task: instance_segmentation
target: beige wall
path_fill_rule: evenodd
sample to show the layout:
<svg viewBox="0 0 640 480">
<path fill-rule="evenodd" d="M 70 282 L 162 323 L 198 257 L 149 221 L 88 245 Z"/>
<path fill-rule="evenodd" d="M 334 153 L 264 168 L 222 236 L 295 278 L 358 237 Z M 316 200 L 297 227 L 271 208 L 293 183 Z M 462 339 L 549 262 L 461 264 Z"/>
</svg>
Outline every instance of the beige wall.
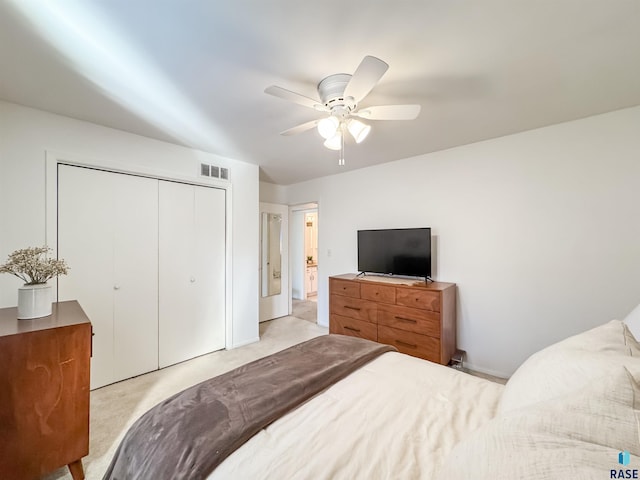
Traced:
<svg viewBox="0 0 640 480">
<path fill-rule="evenodd" d="M 327 325 L 328 276 L 357 270 L 357 229 L 416 227 L 431 226 L 434 237 L 434 278 L 458 283 L 458 345 L 467 351 L 469 364 L 478 369 L 507 376 L 531 353 L 557 340 L 613 318 L 622 318 L 640 299 L 640 107 L 623 110 L 297 184 L 287 187 L 286 198 L 289 205 L 319 200 L 319 322 Z"/>
</svg>

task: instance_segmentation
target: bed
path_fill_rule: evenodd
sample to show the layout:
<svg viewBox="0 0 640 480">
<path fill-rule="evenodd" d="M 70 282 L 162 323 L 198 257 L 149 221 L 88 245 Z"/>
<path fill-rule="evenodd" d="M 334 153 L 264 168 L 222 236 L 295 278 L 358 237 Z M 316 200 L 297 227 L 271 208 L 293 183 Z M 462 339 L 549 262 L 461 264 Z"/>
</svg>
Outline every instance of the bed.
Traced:
<svg viewBox="0 0 640 480">
<path fill-rule="evenodd" d="M 640 389 L 635 379 L 640 378 L 640 347 L 624 322 L 614 320 L 541 350 L 524 362 L 505 386 L 453 369 L 398 353 L 393 348 L 360 339 L 338 335 L 323 336 L 258 361 L 255 373 L 252 364 L 214 379 L 206 395 L 195 386 L 154 408 L 129 429 L 104 479 L 293 479 L 482 479 L 631 478 L 640 464 Z M 230 417 L 237 422 L 231 448 L 214 444 L 218 437 L 227 436 L 228 427 L 212 435 L 199 404 L 213 392 L 229 405 Z M 311 355 L 336 348 L 327 341 L 340 343 L 340 353 L 328 356 L 329 381 L 316 375 L 307 383 L 300 371 L 289 371 L 290 365 L 302 364 L 302 371 L 319 361 Z M 257 407 L 264 409 L 262 424 L 252 425 L 244 431 Z M 256 382 L 253 373 L 263 376 L 268 372 L 257 396 L 250 391 Z M 350 367 L 333 370 L 337 357 L 345 358 Z M 281 397 L 288 397 L 299 396 L 292 405 L 281 407 Z M 351 353 L 365 350 L 365 359 L 353 360 Z M 216 419 L 213 429 L 232 421 Z M 166 410 L 176 403 L 181 407 L 177 410 Z M 199 431 L 184 426 L 190 421 Z M 161 426 L 167 420 L 171 427 Z M 200 469 L 198 462 L 208 464 Z"/>
</svg>

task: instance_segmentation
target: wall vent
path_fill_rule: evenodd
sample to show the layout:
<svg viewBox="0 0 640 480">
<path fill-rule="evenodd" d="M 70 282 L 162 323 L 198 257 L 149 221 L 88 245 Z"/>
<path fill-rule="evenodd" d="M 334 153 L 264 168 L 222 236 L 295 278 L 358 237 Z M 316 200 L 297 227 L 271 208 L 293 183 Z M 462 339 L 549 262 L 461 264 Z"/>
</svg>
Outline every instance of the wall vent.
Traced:
<svg viewBox="0 0 640 480">
<path fill-rule="evenodd" d="M 225 180 L 229 180 L 229 172 L 228 168 L 227 168 L 201 163 L 200 166 L 200 175 L 203 176 L 213 178 L 217 178 Z"/>
</svg>

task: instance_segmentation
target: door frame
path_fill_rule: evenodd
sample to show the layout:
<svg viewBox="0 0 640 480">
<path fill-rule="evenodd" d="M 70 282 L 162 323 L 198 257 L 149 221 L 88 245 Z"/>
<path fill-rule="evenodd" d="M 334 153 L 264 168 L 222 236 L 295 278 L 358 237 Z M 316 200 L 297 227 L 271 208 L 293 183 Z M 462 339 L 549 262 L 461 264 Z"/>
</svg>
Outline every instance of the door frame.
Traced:
<svg viewBox="0 0 640 480">
<path fill-rule="evenodd" d="M 45 154 L 45 235 L 46 243 L 57 255 L 58 249 L 58 226 L 57 222 L 58 202 L 58 165 L 63 164 L 71 166 L 89 168 L 114 173 L 126 174 L 199 186 L 218 188 L 225 191 L 225 349 L 231 349 L 233 345 L 232 278 L 232 187 L 231 183 L 211 178 L 202 178 L 171 173 L 164 170 L 149 168 L 137 165 L 133 166 L 109 160 L 102 159 L 98 160 L 47 150 Z M 57 278 L 54 282 L 56 301 L 58 297 Z M 194 172 L 198 171 L 199 163 L 194 163 Z"/>
<path fill-rule="evenodd" d="M 290 293 L 291 289 L 289 258 L 289 209 L 287 205 L 264 202 L 260 202 L 259 207 L 260 236 L 259 275 L 260 280 L 259 297 L 259 322 L 262 322 L 289 315 L 291 312 L 291 297 Z M 262 241 L 263 231 L 262 214 L 263 212 L 282 215 L 281 238 L 281 289 L 279 294 L 264 297 L 262 296 L 263 266 L 263 245 Z"/>
<path fill-rule="evenodd" d="M 289 207 L 289 214 L 290 218 L 296 213 L 301 213 L 303 214 L 310 211 L 316 212 L 318 220 L 318 229 L 317 233 L 318 239 L 318 254 L 316 260 L 318 267 L 318 273 L 320 270 L 320 261 L 319 259 L 321 250 L 320 247 L 319 222 L 320 210 L 319 201 L 311 201 L 306 203 L 291 205 Z M 295 266 L 295 262 L 289 259 L 290 273 L 289 304 L 290 314 L 292 314 L 293 284 L 291 281 L 292 277 L 292 270 Z M 306 264 L 304 257 L 302 260 L 301 271 L 297 273 L 302 275 L 304 296 L 306 300 L 306 286 L 304 282 L 304 279 L 306 275 Z M 293 222 L 290 222 L 290 238 L 294 237 L 294 234 L 291 229 L 293 228 Z M 296 233 L 302 235 L 303 249 L 304 252 L 304 231 Z"/>
</svg>

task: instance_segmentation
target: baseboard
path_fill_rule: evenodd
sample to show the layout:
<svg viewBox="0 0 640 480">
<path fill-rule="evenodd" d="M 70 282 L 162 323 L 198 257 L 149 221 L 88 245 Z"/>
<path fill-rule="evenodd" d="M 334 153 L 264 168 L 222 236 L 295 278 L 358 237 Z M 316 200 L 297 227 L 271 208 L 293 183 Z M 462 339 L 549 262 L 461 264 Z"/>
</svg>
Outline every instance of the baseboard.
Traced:
<svg viewBox="0 0 640 480">
<path fill-rule="evenodd" d="M 229 348 L 226 349 L 229 350 L 237 348 L 258 342 L 260 340 L 259 336 L 258 337 L 234 344 Z"/>
<path fill-rule="evenodd" d="M 507 379 L 512 375 L 505 372 L 484 368 L 484 367 L 469 363 L 465 361 L 463 365 L 464 368 L 496 377 L 502 378 Z"/>
</svg>

